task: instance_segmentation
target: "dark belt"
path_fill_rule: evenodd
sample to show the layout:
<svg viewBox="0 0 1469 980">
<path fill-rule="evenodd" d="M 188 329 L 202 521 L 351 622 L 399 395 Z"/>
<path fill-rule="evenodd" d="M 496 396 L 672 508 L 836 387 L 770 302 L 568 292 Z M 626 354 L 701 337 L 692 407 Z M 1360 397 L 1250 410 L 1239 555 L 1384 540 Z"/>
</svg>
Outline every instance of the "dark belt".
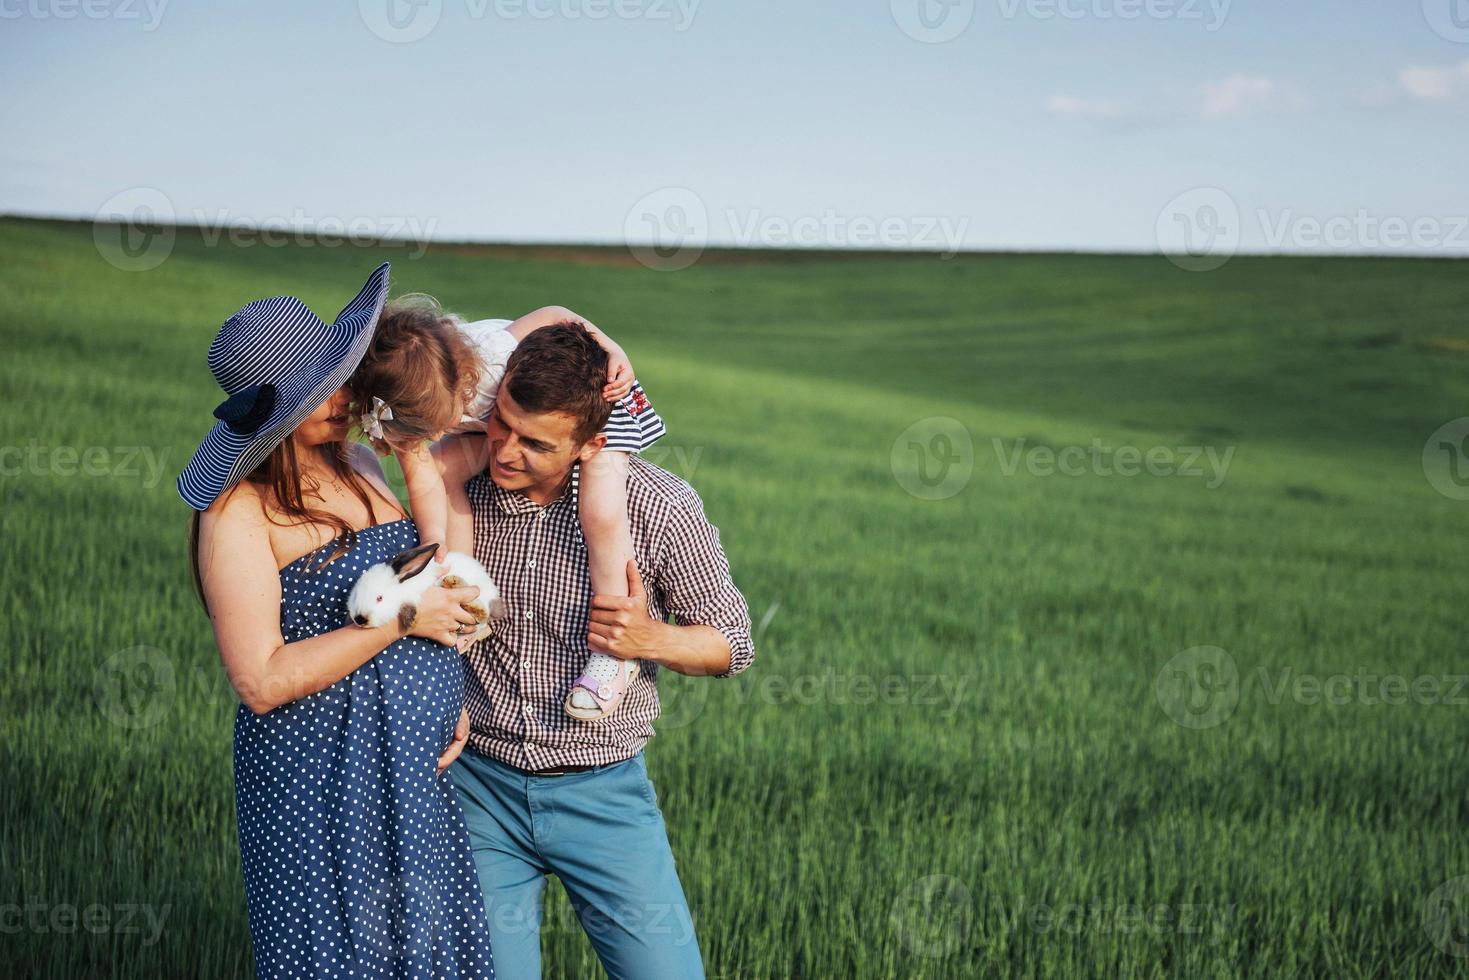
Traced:
<svg viewBox="0 0 1469 980">
<path fill-rule="evenodd" d="M 539 770 L 527 770 L 512 765 L 511 768 L 524 775 L 541 777 L 546 776 L 556 776 L 587 771 L 599 767 L 595 765 L 568 765 Z"/>
</svg>

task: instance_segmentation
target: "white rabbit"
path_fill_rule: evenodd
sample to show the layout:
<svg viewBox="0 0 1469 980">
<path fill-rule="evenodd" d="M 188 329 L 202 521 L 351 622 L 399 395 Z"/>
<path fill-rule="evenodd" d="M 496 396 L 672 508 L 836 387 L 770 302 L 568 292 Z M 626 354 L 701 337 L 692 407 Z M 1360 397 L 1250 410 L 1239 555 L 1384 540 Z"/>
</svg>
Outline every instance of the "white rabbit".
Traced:
<svg viewBox="0 0 1469 980">
<path fill-rule="evenodd" d="M 488 573 L 478 561 L 464 553 L 450 552 L 441 564 L 431 560 L 439 545 L 430 543 L 401 552 L 388 562 L 371 566 L 357 580 L 348 598 L 348 611 L 352 621 L 359 626 L 374 627 L 386 625 L 396 619 L 404 630 L 410 629 L 416 619 L 418 603 L 426 590 L 435 584 L 448 588 L 478 587 L 480 593 L 462 606 L 478 620 L 480 627 L 475 638 L 482 635 L 487 624 L 505 615 L 505 605 Z"/>
</svg>

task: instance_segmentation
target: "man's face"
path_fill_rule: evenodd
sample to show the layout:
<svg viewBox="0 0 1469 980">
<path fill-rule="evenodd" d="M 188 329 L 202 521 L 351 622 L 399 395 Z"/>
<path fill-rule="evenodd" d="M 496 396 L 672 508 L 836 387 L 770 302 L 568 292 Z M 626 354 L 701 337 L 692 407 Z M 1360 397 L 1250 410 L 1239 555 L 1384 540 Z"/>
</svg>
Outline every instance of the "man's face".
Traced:
<svg viewBox="0 0 1469 980">
<path fill-rule="evenodd" d="M 528 495 L 549 498 L 559 490 L 574 463 L 587 461 L 595 456 L 605 442 L 605 436 L 599 433 L 585 443 L 578 442 L 575 434 L 576 422 L 571 416 L 561 412 L 533 413 L 522 409 L 509 393 L 509 386 L 502 381 L 487 423 L 489 446 L 489 476 L 496 485 L 508 491 L 526 491 Z"/>
</svg>

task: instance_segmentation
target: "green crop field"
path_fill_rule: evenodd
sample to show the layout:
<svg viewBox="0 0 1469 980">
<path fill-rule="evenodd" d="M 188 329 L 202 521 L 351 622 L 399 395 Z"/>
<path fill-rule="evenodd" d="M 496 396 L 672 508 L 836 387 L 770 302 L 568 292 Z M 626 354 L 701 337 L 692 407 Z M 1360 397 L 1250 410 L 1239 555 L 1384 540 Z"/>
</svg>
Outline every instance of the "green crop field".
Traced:
<svg viewBox="0 0 1469 980">
<path fill-rule="evenodd" d="M 623 342 L 671 429 L 652 457 L 702 493 L 758 624 L 756 665 L 732 681 L 661 676 L 666 719 L 647 754 L 712 977 L 1425 977 L 1469 974 L 1469 671 L 1463 617 L 1469 573 L 1466 430 L 1435 431 L 1469 412 L 1469 275 L 1463 262 L 1239 257 L 1215 272 L 1190 274 L 1156 257 L 710 254 L 678 273 L 645 270 L 625 250 L 270 246 L 181 232 L 161 266 L 131 273 L 105 261 L 90 224 L 0 221 L 4 672 L 0 682 L 0 976 L 247 977 L 252 964 L 235 832 L 231 764 L 233 699 L 185 571 L 186 510 L 172 487 L 219 399 L 203 355 L 221 320 L 251 298 L 291 292 L 330 318 L 378 261 L 393 260 L 393 292 L 426 291 L 471 316 L 512 315 L 553 301 L 583 312 Z M 595 957 L 554 885 L 543 935 L 548 976 L 595 976 Z"/>
</svg>

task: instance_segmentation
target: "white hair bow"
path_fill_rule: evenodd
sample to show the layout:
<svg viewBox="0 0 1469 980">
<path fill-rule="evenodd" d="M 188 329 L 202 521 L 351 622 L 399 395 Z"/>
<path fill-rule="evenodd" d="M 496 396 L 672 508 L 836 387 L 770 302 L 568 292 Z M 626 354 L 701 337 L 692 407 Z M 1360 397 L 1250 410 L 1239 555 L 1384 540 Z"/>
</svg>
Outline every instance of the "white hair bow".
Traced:
<svg viewBox="0 0 1469 980">
<path fill-rule="evenodd" d="M 384 438 L 382 426 L 382 422 L 394 419 L 392 408 L 381 399 L 375 395 L 372 399 L 372 407 L 363 413 L 362 420 L 363 430 L 371 437 L 380 440 Z"/>
</svg>

